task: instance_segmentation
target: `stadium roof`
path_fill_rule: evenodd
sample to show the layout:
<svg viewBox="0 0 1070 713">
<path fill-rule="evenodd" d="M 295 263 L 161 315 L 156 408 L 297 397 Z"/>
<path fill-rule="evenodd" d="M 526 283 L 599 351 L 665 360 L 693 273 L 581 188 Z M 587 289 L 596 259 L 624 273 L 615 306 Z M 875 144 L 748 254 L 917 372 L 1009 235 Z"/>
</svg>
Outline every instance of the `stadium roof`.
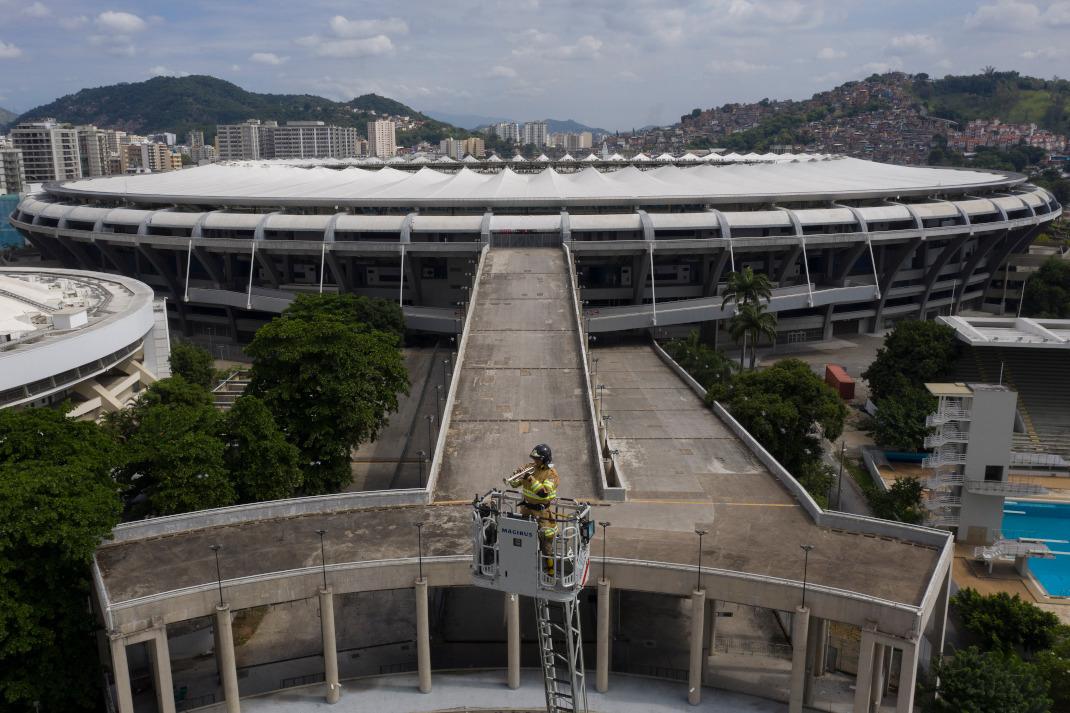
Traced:
<svg viewBox="0 0 1070 713">
<path fill-rule="evenodd" d="M 77 180 L 49 188 L 50 192 L 76 196 L 117 197 L 178 203 L 235 201 L 280 204 L 295 202 L 380 205 L 439 203 L 477 205 L 676 202 L 752 202 L 944 193 L 1013 185 L 1024 180 L 1021 176 L 992 171 L 897 166 L 850 158 L 830 160 L 768 164 L 697 165 L 693 167 L 664 166 L 646 171 L 630 166 L 607 172 L 590 167 L 574 172 L 560 172 L 551 167 L 532 173 L 519 173 L 507 168 L 497 172 L 476 172 L 454 161 L 446 171 L 426 167 L 410 172 L 386 166 L 380 169 L 304 167 L 274 163 L 215 164 L 171 172 Z"/>
<path fill-rule="evenodd" d="M 953 328 L 958 338 L 972 346 L 1023 347 L 1061 348 L 1070 350 L 1070 320 L 1018 318 L 1014 317 L 940 317 L 939 320 Z"/>
</svg>

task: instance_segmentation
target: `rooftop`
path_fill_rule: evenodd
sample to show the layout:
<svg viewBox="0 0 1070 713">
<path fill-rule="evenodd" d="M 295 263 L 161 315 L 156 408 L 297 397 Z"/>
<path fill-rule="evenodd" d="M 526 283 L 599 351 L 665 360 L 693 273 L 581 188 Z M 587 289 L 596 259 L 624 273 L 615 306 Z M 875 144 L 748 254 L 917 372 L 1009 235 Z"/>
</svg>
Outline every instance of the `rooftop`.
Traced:
<svg viewBox="0 0 1070 713">
<path fill-rule="evenodd" d="M 959 340 L 976 347 L 992 346 L 1007 347 L 1033 347 L 1070 349 L 1070 320 L 1062 319 L 1039 319 L 1016 317 L 946 317 L 939 317 L 940 321 L 954 329 Z"/>
</svg>

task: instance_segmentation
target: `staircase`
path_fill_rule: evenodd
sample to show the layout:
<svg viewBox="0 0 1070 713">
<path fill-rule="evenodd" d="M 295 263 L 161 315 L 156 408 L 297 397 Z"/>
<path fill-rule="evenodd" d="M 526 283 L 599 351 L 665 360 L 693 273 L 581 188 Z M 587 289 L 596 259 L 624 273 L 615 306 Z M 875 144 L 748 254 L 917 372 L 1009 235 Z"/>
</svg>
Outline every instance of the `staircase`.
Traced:
<svg viewBox="0 0 1070 713">
<path fill-rule="evenodd" d="M 574 600 L 555 602 L 540 598 L 535 600 L 541 663 L 543 668 L 547 709 L 547 713 L 586 713 L 587 709 L 581 627 L 578 603 Z"/>
<path fill-rule="evenodd" d="M 222 411 L 228 411 L 234 403 L 244 392 L 251 380 L 250 373 L 246 370 L 238 370 L 219 384 L 212 390 L 213 406 Z"/>
</svg>

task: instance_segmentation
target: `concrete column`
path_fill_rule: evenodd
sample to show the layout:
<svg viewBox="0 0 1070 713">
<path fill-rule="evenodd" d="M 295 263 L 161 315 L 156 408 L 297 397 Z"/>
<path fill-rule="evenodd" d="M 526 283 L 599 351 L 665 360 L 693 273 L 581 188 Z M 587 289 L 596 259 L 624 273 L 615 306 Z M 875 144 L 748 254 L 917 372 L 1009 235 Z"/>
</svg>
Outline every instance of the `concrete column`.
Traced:
<svg viewBox="0 0 1070 713">
<path fill-rule="evenodd" d="M 416 627 L 419 689 L 421 693 L 430 693 L 432 689 L 430 663 L 429 630 L 428 595 L 428 584 L 426 578 L 415 579 L 415 592 L 417 615 Z"/>
<path fill-rule="evenodd" d="M 326 701 L 330 704 L 338 703 L 341 691 L 339 680 L 336 637 L 332 588 L 328 587 L 319 591 L 319 597 L 323 652 L 325 669 Z"/>
<path fill-rule="evenodd" d="M 815 619 L 816 629 L 815 633 L 817 655 L 814 666 L 814 676 L 818 677 L 823 676 L 828 673 L 827 664 L 827 657 L 830 621 L 826 619 Z"/>
<path fill-rule="evenodd" d="M 598 582 L 597 615 L 596 650 L 596 690 L 600 693 L 608 692 L 608 677 L 610 665 L 611 587 L 610 580 L 602 578 Z"/>
<path fill-rule="evenodd" d="M 507 684 L 510 689 L 518 689 L 520 685 L 520 669 L 521 647 L 519 601 L 519 595 L 510 593 L 505 595 L 507 639 L 507 665 L 508 669 Z"/>
<path fill-rule="evenodd" d="M 132 692 L 130 682 L 125 640 L 121 634 L 109 634 L 113 675 L 118 713 L 133 713 Z"/>
<path fill-rule="evenodd" d="M 885 683 L 886 650 L 890 647 L 877 643 L 874 648 L 871 691 L 871 702 L 873 710 L 879 710 L 880 705 L 883 698 Z"/>
<path fill-rule="evenodd" d="M 698 705 L 701 701 L 702 673 L 705 664 L 702 647 L 704 636 L 705 590 L 693 591 L 691 598 L 691 617 L 688 703 L 692 705 Z"/>
<path fill-rule="evenodd" d="M 874 662 L 875 644 L 874 632 L 866 629 L 862 629 L 856 678 L 856 688 L 854 702 L 854 713 L 868 713 L 871 699 L 871 690 Z"/>
<path fill-rule="evenodd" d="M 167 634 L 166 625 L 158 628 L 155 637 L 149 642 L 149 650 L 154 676 L 154 683 L 157 695 L 159 713 L 175 713 L 176 708 Z"/>
<path fill-rule="evenodd" d="M 897 713 L 913 713 L 913 709 L 918 663 L 918 642 L 912 642 L 901 647 L 901 660 L 898 687 L 897 705 L 896 709 Z"/>
<path fill-rule="evenodd" d="M 795 609 L 792 620 L 792 659 L 791 682 L 789 694 L 789 713 L 801 713 L 804 701 L 807 675 L 806 667 L 808 634 L 810 613 L 809 609 L 801 606 Z"/>
<path fill-rule="evenodd" d="M 716 633 L 718 617 L 718 600 L 712 598 L 708 603 L 708 639 L 707 643 L 708 649 L 708 658 L 713 658 L 716 646 Z"/>
<path fill-rule="evenodd" d="M 947 624 L 947 616 L 951 584 L 951 576 L 952 568 L 949 566 L 938 596 L 932 616 L 934 620 L 934 626 L 931 641 L 934 657 L 938 659 L 942 658 L 945 643 Z"/>
<path fill-rule="evenodd" d="M 819 660 L 822 656 L 821 643 L 821 631 L 824 620 L 812 616 L 807 638 L 806 672 L 803 703 L 807 706 L 813 705 L 815 695 L 816 681 L 819 675 L 818 670 Z"/>
<path fill-rule="evenodd" d="M 895 649 L 891 646 L 885 645 L 884 650 L 884 654 L 883 667 L 884 671 L 883 676 L 883 684 L 881 692 L 881 700 L 890 693 L 890 686 Z"/>
<path fill-rule="evenodd" d="M 216 606 L 215 621 L 216 655 L 222 681 L 226 706 L 226 713 L 240 713 L 240 706 L 232 626 L 232 620 L 228 604 Z"/>
</svg>

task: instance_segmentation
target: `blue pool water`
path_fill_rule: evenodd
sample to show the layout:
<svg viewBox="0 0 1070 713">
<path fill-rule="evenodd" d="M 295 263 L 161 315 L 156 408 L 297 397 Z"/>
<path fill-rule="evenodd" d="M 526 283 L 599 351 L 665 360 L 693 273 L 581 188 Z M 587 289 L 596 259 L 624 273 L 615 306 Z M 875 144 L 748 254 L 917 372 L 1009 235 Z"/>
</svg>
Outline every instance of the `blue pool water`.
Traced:
<svg viewBox="0 0 1070 713">
<path fill-rule="evenodd" d="M 1005 503 L 1002 530 L 1004 538 L 1030 537 L 1065 541 L 1046 543 L 1053 552 L 1060 553 L 1053 560 L 1029 559 L 1029 568 L 1035 577 L 1051 596 L 1070 596 L 1070 504 L 1011 501 Z"/>
<path fill-rule="evenodd" d="M 21 246 L 24 242 L 22 236 L 8 223 L 8 215 L 13 212 L 19 200 L 18 195 L 0 195 L 0 248 L 8 245 Z"/>
</svg>

